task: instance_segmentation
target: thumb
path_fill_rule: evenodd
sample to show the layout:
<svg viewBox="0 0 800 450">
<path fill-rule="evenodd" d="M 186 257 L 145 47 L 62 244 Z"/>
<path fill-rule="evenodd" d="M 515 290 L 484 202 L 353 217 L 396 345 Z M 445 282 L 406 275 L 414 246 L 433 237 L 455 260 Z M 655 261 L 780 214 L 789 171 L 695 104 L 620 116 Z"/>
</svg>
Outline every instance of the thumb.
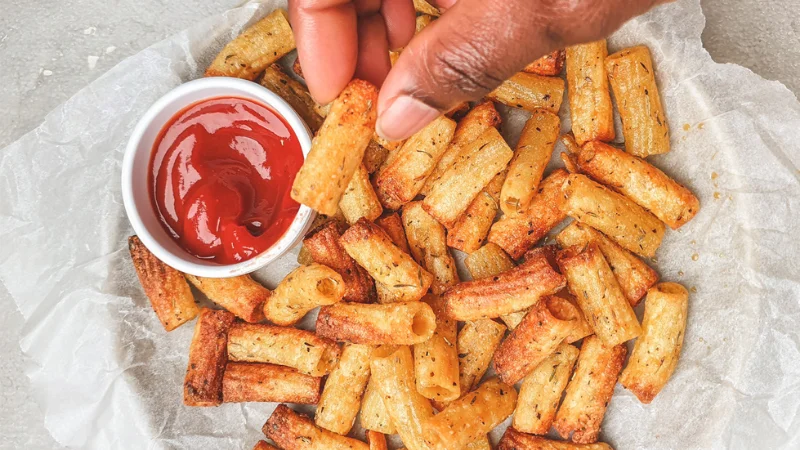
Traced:
<svg viewBox="0 0 800 450">
<path fill-rule="evenodd" d="M 414 38 L 404 50 L 383 84 L 379 97 L 377 130 L 379 134 L 390 140 L 404 139 L 421 129 L 443 112 L 461 102 L 478 100 L 526 65 L 542 55 L 567 45 L 599 39 L 612 32 L 628 19 L 649 9 L 658 0 L 607 0 L 602 2 L 558 0 L 459 0 L 456 4 Z"/>
</svg>

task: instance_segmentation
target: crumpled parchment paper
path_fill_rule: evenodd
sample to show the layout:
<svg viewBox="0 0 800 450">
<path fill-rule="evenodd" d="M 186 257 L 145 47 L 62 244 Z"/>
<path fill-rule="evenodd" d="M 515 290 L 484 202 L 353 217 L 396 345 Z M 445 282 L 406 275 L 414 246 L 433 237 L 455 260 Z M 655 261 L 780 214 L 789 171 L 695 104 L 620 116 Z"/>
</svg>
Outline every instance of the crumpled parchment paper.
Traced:
<svg viewBox="0 0 800 450">
<path fill-rule="evenodd" d="M 87 448 L 178 448 L 249 449 L 261 435 L 260 430 L 274 404 L 227 404 L 217 408 L 189 408 L 182 405 L 182 383 L 193 324 L 165 334 L 139 286 L 125 244 L 131 231 L 120 199 L 120 166 L 125 143 L 140 115 L 159 97 L 182 82 L 199 77 L 218 50 L 248 24 L 285 2 L 270 1 L 243 7 L 209 19 L 120 63 L 50 114 L 41 126 L 0 152 L 0 281 L 15 301 L 26 322 L 20 344 L 29 361 L 27 372 L 50 434 L 63 445 Z M 800 448 L 800 246 L 800 105 L 794 95 L 779 83 L 766 81 L 740 66 L 714 64 L 699 40 L 705 22 L 698 0 L 683 0 L 659 8 L 627 24 L 609 40 L 610 51 L 639 43 L 651 47 L 671 130 L 672 152 L 650 160 L 695 191 L 703 205 L 697 217 L 678 232 L 669 231 L 654 264 L 664 280 L 678 281 L 691 290 L 690 313 L 683 354 L 673 379 L 651 405 L 643 405 L 619 385 L 604 421 L 603 438 L 618 449 L 717 448 Z M 255 276 L 272 288 L 296 263 L 294 252 Z M 527 114 L 506 109 L 504 130 L 512 146 Z M 567 109 L 562 109 L 563 129 L 569 129 Z"/>
</svg>

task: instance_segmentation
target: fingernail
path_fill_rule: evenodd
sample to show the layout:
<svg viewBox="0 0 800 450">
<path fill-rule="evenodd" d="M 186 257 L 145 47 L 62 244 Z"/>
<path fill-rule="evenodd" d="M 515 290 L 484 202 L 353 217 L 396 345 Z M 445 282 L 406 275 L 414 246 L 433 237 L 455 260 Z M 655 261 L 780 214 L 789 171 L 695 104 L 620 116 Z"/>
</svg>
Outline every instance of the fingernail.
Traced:
<svg viewBox="0 0 800 450">
<path fill-rule="evenodd" d="M 396 98 L 385 111 L 379 115 L 376 125 L 376 130 L 379 135 L 388 140 L 393 141 L 401 140 L 407 138 L 421 129 L 441 114 L 439 111 L 412 97 L 403 95 Z"/>
</svg>

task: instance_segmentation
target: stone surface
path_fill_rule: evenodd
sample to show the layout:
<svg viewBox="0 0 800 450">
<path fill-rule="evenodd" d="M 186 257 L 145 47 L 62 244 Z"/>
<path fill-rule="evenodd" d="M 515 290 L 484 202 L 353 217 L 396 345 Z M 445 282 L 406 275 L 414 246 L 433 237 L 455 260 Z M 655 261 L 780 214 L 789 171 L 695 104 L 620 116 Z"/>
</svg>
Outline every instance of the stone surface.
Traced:
<svg viewBox="0 0 800 450">
<path fill-rule="evenodd" d="M 36 127 L 47 113 L 124 58 L 204 18 L 239 4 L 240 0 L 186 0 L 179 2 L 144 0 L 132 2 L 106 2 L 99 0 L 64 0 L 60 2 L 1 0 L 0 29 L 0 61 L 4 62 L 0 75 L 0 148 Z M 768 79 L 780 80 L 796 93 L 800 93 L 800 5 L 794 0 L 776 0 L 758 3 L 745 0 L 702 0 L 708 23 L 702 39 L 714 59 L 720 62 L 742 64 Z M 43 427 L 43 417 L 29 391 L 18 341 L 22 319 L 8 295 L 0 284 L 0 388 L 0 449 L 60 449 Z"/>
</svg>

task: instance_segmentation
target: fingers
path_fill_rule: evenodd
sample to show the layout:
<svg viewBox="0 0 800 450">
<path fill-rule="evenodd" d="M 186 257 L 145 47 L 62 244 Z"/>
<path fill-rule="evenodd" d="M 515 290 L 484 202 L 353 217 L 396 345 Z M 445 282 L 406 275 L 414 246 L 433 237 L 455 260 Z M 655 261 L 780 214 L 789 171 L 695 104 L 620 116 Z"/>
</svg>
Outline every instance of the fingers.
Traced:
<svg viewBox="0 0 800 450">
<path fill-rule="evenodd" d="M 406 46 L 414 35 L 416 14 L 412 2 L 408 0 L 383 0 L 381 7 L 381 14 L 385 21 L 389 46 L 390 50 L 396 50 Z"/>
<path fill-rule="evenodd" d="M 355 6 L 349 0 L 289 0 L 289 15 L 297 44 L 298 54 L 310 92 L 317 102 L 326 104 L 333 100 L 353 77 L 356 68 L 358 49 L 357 18 Z"/>
<path fill-rule="evenodd" d="M 376 86 L 381 86 L 391 67 L 387 37 L 387 30 L 383 18 L 377 14 L 359 18 L 358 29 L 358 53 L 355 77 L 368 81 Z"/>
<path fill-rule="evenodd" d="M 423 127 L 442 112 L 463 101 L 479 99 L 527 64 L 542 55 L 567 45 L 599 39 L 611 33 L 629 18 L 646 11 L 659 0 L 606 0 L 601 2 L 538 0 L 507 0 L 503 1 L 459 0 L 441 18 L 429 26 L 409 43 L 385 80 L 379 96 L 377 131 L 387 139 L 394 140 L 404 139 Z"/>
</svg>

